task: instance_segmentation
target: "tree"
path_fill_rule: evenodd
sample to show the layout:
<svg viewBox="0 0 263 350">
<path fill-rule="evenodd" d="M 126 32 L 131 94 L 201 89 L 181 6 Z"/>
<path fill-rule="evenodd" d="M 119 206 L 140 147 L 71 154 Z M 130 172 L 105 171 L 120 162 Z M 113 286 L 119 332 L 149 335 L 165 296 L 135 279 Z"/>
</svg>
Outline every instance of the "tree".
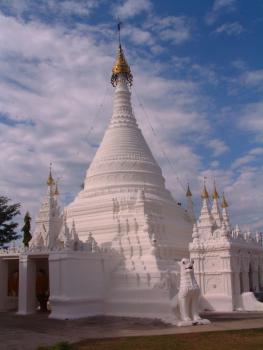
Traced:
<svg viewBox="0 0 263 350">
<path fill-rule="evenodd" d="M 22 229 L 23 233 L 23 243 L 25 247 L 28 247 L 29 245 L 29 241 L 31 240 L 32 236 L 30 232 L 31 228 L 31 218 L 29 213 L 28 211 L 25 215 L 24 220 L 24 225 Z"/>
<path fill-rule="evenodd" d="M 0 247 L 4 247 L 4 245 L 10 242 L 19 238 L 20 238 L 20 236 L 15 230 L 18 225 L 19 224 L 13 221 L 14 217 L 20 214 L 20 203 L 10 204 L 9 203 L 10 199 L 4 196 L 0 196 Z"/>
</svg>

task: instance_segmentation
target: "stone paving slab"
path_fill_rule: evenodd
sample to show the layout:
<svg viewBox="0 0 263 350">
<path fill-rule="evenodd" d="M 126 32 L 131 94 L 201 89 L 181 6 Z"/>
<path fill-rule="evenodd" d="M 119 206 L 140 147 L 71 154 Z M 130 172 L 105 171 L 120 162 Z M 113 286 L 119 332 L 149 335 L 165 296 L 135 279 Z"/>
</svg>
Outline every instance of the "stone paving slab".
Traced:
<svg viewBox="0 0 263 350">
<path fill-rule="evenodd" d="M 212 313 L 206 313 L 204 316 L 213 322 L 209 325 L 189 327 L 177 327 L 165 324 L 159 321 L 132 318 L 110 317 L 96 317 L 78 320 L 58 320 L 48 319 L 48 315 L 39 313 L 33 315 L 23 316 L 17 315 L 13 313 L 1 313 L 0 314 L 0 350 L 36 350 L 38 346 L 51 345 L 61 341 L 76 342 L 90 338 L 101 338 L 131 336 L 171 334 L 229 330 L 259 328 L 263 328 L 263 312 Z"/>
</svg>

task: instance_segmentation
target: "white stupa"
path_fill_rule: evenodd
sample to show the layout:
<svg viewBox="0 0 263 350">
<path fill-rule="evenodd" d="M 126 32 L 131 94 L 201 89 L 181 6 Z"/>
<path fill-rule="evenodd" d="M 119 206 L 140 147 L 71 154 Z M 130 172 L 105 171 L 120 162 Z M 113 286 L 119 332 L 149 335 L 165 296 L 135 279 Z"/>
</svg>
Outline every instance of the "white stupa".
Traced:
<svg viewBox="0 0 263 350">
<path fill-rule="evenodd" d="M 142 249 L 148 249 L 154 239 L 159 247 L 160 244 L 166 257 L 184 257 L 188 252 L 188 244 L 191 239 L 192 218 L 174 199 L 165 186 L 165 181 L 161 169 L 154 158 L 144 138 L 135 118 L 131 103 L 131 95 L 132 75 L 120 44 L 118 51 L 117 59 L 112 71 L 112 83 L 115 88 L 113 107 L 113 114 L 106 132 L 94 158 L 87 171 L 84 188 L 67 208 L 67 215 L 69 223 L 74 219 L 79 238 L 85 240 L 91 231 L 98 244 L 110 244 L 129 231 L 130 237 L 136 236 L 140 237 L 147 224 L 147 241 L 138 243 L 135 239 L 131 244 L 126 240 L 124 244 L 125 249 L 133 248 L 134 253 Z"/>
<path fill-rule="evenodd" d="M 59 196 L 58 186 L 55 182 L 53 178 L 50 163 L 50 168 L 49 175 L 47 181 L 47 191 L 42 201 L 38 215 L 35 221 L 35 226 L 33 238 L 30 242 L 30 246 L 39 247 L 43 247 L 52 248 L 56 244 L 61 227 L 62 223 L 62 218 L 59 207 L 58 202 L 58 194 Z"/>
<path fill-rule="evenodd" d="M 84 188 L 68 206 L 61 212 L 58 206 L 58 190 L 50 171 L 47 183 L 47 193 L 42 201 L 32 240 L 28 247 L 0 251 L 0 310 L 9 310 L 17 302 L 18 314 L 29 314 L 36 311 L 36 272 L 41 268 L 49 278 L 49 299 L 52 318 L 65 319 L 102 315 L 137 317 L 157 319 L 177 324 L 180 317 L 174 307 L 174 300 L 180 300 L 190 307 L 192 300 L 193 280 L 186 279 L 188 266 L 180 270 L 179 259 L 190 256 L 194 261 L 196 278 L 202 293 L 202 309 L 212 311 L 263 310 L 263 304 L 257 301 L 255 295 L 263 290 L 263 253 L 259 233 L 254 238 L 250 232 L 242 234 L 239 228 L 232 229 L 224 195 L 220 209 L 218 202 L 219 197 L 215 186 L 213 194 L 213 204 L 211 209 L 205 183 L 202 195 L 203 203 L 200 217 L 196 220 L 189 185 L 186 193 L 187 201 L 187 210 L 178 204 L 166 188 L 161 169 L 155 160 L 139 128 L 132 109 L 131 96 L 132 75 L 120 44 L 116 62 L 113 67 L 111 83 L 115 87 L 113 114 L 100 146 L 86 174 Z M 12 270 L 19 270 L 19 289 L 17 298 L 7 295 L 8 277 Z M 180 272 L 182 281 L 179 288 Z M 184 258 L 180 267 L 186 262 Z"/>
<path fill-rule="evenodd" d="M 113 249 L 120 257 L 108 288 L 109 292 L 105 299 L 105 314 L 118 315 L 152 317 L 167 319 L 171 316 L 169 289 L 166 284 L 167 272 L 173 273 L 177 284 L 179 280 L 174 261 L 188 255 L 188 245 L 191 239 L 193 220 L 193 215 L 183 208 L 175 200 L 165 186 L 165 181 L 161 169 L 154 158 L 144 138 L 135 118 L 131 103 L 131 95 L 132 75 L 124 55 L 121 45 L 119 45 L 116 62 L 113 67 L 111 81 L 115 89 L 113 105 L 113 113 L 107 130 L 94 158 L 87 171 L 84 188 L 67 208 L 67 223 L 70 228 L 74 222 L 79 239 L 85 242 L 91 232 L 100 247 Z"/>
</svg>

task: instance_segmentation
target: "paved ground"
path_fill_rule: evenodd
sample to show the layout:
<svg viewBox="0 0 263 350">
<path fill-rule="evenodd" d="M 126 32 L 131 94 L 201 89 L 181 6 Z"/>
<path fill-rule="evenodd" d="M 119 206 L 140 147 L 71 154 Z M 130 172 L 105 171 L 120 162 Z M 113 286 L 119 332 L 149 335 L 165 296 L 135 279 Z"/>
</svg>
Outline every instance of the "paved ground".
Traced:
<svg viewBox="0 0 263 350">
<path fill-rule="evenodd" d="M 97 317 L 72 321 L 64 321 L 48 319 L 48 315 L 39 313 L 34 315 L 23 316 L 19 316 L 13 313 L 0 313 L 0 350 L 36 350 L 39 345 L 50 345 L 62 341 L 75 342 L 89 338 L 116 337 L 126 336 L 170 334 L 212 331 L 217 331 L 238 329 L 263 328 L 263 312 L 245 312 L 238 312 L 233 314 L 222 313 L 205 315 L 213 322 L 210 325 L 178 328 L 173 326 L 166 325 L 158 321 L 109 317 Z"/>
</svg>

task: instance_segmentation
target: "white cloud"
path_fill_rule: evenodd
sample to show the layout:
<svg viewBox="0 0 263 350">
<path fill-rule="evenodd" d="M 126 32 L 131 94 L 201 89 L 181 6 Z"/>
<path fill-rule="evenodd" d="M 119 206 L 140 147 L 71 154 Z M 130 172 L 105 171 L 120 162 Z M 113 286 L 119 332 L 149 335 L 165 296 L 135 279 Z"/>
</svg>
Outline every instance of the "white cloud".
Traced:
<svg viewBox="0 0 263 350">
<path fill-rule="evenodd" d="M 48 7 L 55 12 L 58 13 L 65 15 L 69 15 L 86 16 L 90 15 L 90 14 L 92 10 L 93 9 L 97 7 L 100 1 L 96 0 L 91 0 L 83 2 L 83 1 L 70 0 L 66 0 L 58 2 L 59 1 L 53 0 L 49 0 L 48 3 Z"/>
<path fill-rule="evenodd" d="M 96 7 L 98 7 L 101 2 L 100 0 L 91 0 L 87 1 L 83 0 L 37 0 L 39 1 L 31 0 L 2 0 L 1 5 L 2 9 L 5 13 L 14 15 L 20 17 L 26 16 L 32 19 L 38 17 L 40 17 L 44 14 L 55 15 L 57 19 L 62 17 L 73 16 L 89 16 Z"/>
<path fill-rule="evenodd" d="M 113 12 L 115 16 L 120 18 L 120 20 L 128 18 L 133 17 L 142 13 L 143 12 L 150 12 L 152 8 L 152 4 L 150 0 L 125 0 L 125 1 L 118 5 L 119 6 L 114 6 L 114 10 Z"/>
<path fill-rule="evenodd" d="M 243 129 L 243 130 L 247 130 L 252 132 L 256 135 L 257 141 L 262 142 L 263 142 L 263 102 L 260 102 L 256 103 L 251 103 L 246 106 L 241 114 L 241 116 L 239 122 L 239 127 Z"/>
<path fill-rule="evenodd" d="M 219 81 L 218 75 L 216 71 L 212 68 L 214 67 L 207 66 L 209 65 L 204 66 L 195 63 L 191 65 L 191 69 L 201 77 L 206 84 L 208 82 L 214 85 L 217 85 Z"/>
<path fill-rule="evenodd" d="M 128 38 L 132 41 L 131 42 L 137 45 L 144 45 L 151 46 L 155 45 L 155 41 L 152 35 L 149 31 L 141 29 L 137 27 L 126 25 L 125 25 L 122 31 L 122 37 L 130 37 Z"/>
<path fill-rule="evenodd" d="M 247 71 L 242 74 L 240 78 L 240 80 L 243 84 L 247 84 L 254 87 L 258 87 L 262 89 L 263 85 L 263 69 L 258 69 L 260 70 L 255 70 Z"/>
<path fill-rule="evenodd" d="M 236 69 L 242 71 L 246 69 L 247 67 L 246 63 L 241 59 L 237 59 L 235 60 L 230 64 Z"/>
<path fill-rule="evenodd" d="M 263 184 L 263 168 L 258 167 L 256 168 L 248 168 L 243 170 L 237 178 L 233 181 L 225 188 L 230 206 L 229 210 L 232 215 L 235 219 L 234 223 L 240 223 L 244 229 L 252 229 L 250 230 L 262 229 L 263 225 L 262 207 L 263 199 L 262 182 Z"/>
<path fill-rule="evenodd" d="M 217 139 L 213 139 L 213 140 L 208 141 L 207 146 L 213 150 L 213 156 L 216 157 L 221 155 L 229 151 L 229 147 L 221 140 Z"/>
<path fill-rule="evenodd" d="M 168 40 L 170 44 L 181 44 L 188 41 L 192 39 L 193 27 L 193 23 L 192 19 L 184 16 L 178 17 L 172 16 L 160 17 L 151 15 L 144 23 L 141 28 L 132 26 L 128 24 L 125 24 L 122 29 L 122 37 L 128 37 L 133 44 L 140 45 L 146 45 L 150 47 L 153 52 L 159 52 L 163 51 Z"/>
<path fill-rule="evenodd" d="M 238 22 L 234 22 L 232 23 L 227 23 L 223 24 L 217 28 L 215 29 L 214 33 L 220 34 L 218 33 L 224 33 L 228 35 L 237 35 L 241 34 L 244 30 L 243 26 L 239 23 Z"/>
<path fill-rule="evenodd" d="M 211 25 L 215 23 L 220 15 L 223 13 L 226 13 L 234 11 L 236 8 L 236 0 L 215 0 L 212 7 L 211 11 L 208 12 L 205 18 L 206 23 L 209 25 Z"/>
<path fill-rule="evenodd" d="M 225 8 L 229 9 L 234 7 L 236 3 L 236 0 L 215 0 L 214 4 L 213 5 L 213 11 L 218 11 L 222 9 L 227 9 Z"/>
<path fill-rule="evenodd" d="M 175 44 L 180 44 L 189 40 L 192 38 L 193 24 L 192 19 L 185 16 L 177 16 L 157 17 L 152 16 L 146 23 L 144 27 L 149 28 L 163 41 L 167 41 L 172 42 Z"/>
<path fill-rule="evenodd" d="M 263 90 L 263 69 L 259 69 L 253 70 L 248 68 L 244 62 L 235 61 L 231 64 L 238 69 L 237 75 L 225 77 L 223 78 L 227 85 L 229 95 L 237 96 L 241 93 L 249 96 L 251 93 L 256 95 L 257 93 L 262 94 Z M 246 108 L 252 108 L 252 114 L 255 114 L 254 107 L 261 103 L 259 97 L 259 102 L 252 103 L 244 106 L 241 115 L 246 114 Z"/>
<path fill-rule="evenodd" d="M 249 151 L 246 155 L 236 159 L 232 166 L 232 168 L 239 168 L 252 163 L 253 162 L 257 160 L 258 156 L 262 156 L 263 152 L 263 148 L 257 147 L 259 148 L 255 148 Z"/>
</svg>

